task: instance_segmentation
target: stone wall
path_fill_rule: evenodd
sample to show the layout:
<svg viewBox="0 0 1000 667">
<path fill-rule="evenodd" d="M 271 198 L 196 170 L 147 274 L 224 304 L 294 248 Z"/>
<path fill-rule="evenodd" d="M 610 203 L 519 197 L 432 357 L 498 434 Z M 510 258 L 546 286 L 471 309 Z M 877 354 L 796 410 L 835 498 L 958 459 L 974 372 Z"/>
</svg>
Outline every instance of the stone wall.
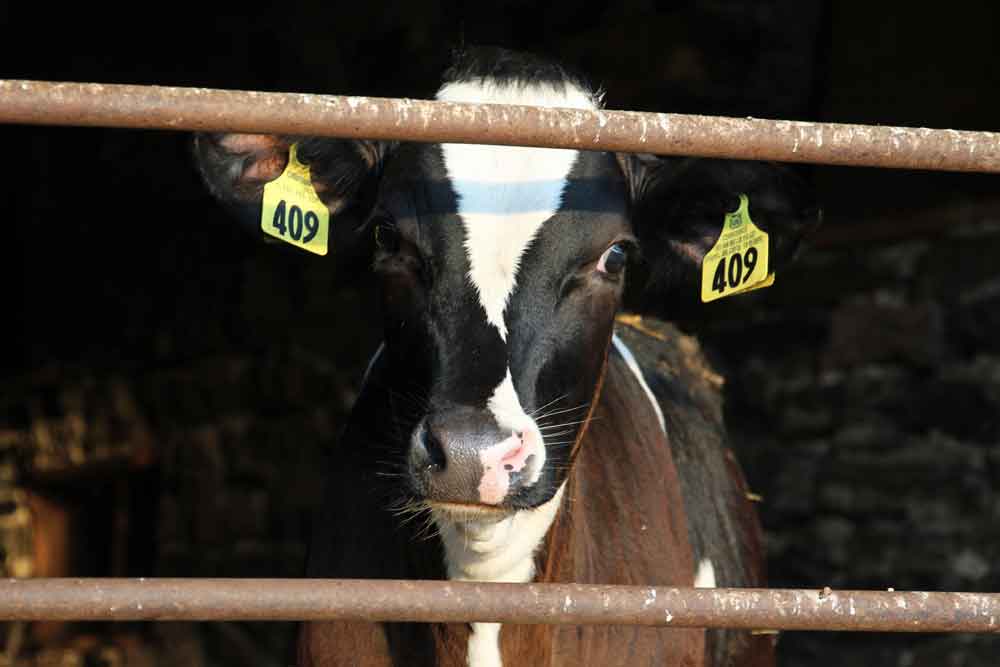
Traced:
<svg viewBox="0 0 1000 667">
<path fill-rule="evenodd" d="M 358 374 L 347 363 L 342 370 L 304 350 L 296 348 L 244 356 L 217 356 L 110 378 L 68 369 L 22 379 L 18 400 L 34 407 L 4 425 L 6 468 L 0 468 L 0 567 L 13 576 L 69 576 L 297 577 L 304 571 L 312 513 L 320 501 L 322 451 L 330 446 L 352 400 Z M 243 624 L 192 624 L 113 627 L 100 632 L 84 627 L 48 627 L 18 636 L 27 665 L 122 664 L 148 666 L 283 665 L 294 635 L 291 623 L 274 623 L 253 628 Z M 51 554 L 51 544 L 69 542 L 67 554 Z"/>
<path fill-rule="evenodd" d="M 917 590 L 997 591 L 1000 587 L 1000 448 L 1000 350 L 996 314 L 1000 301 L 1000 201 L 984 201 L 943 207 L 924 213 L 941 231 L 899 238 L 867 239 L 860 230 L 899 227 L 893 218 L 865 221 L 854 240 L 840 230 L 820 236 L 773 288 L 722 304 L 689 327 L 699 330 L 726 378 L 727 418 L 752 485 L 764 498 L 760 511 L 767 530 L 771 580 L 773 586 Z M 787 634 L 779 645 L 788 664 L 879 665 L 993 664 L 1000 644 L 997 639 L 809 635 Z"/>
</svg>

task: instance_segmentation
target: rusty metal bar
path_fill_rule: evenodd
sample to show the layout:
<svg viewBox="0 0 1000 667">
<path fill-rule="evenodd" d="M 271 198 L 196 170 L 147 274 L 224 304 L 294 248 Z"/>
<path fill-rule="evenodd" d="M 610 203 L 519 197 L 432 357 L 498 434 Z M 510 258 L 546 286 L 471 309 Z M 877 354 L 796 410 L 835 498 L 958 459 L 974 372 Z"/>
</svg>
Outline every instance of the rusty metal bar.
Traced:
<svg viewBox="0 0 1000 667">
<path fill-rule="evenodd" d="M 9 579 L 0 581 L 0 620 L 129 621 L 143 620 L 250 621 L 279 620 L 335 620 L 453 622 L 476 621 L 536 624 L 623 624 L 682 627 L 714 627 L 785 630 L 833 630 L 911 632 L 969 632 L 992 633 L 1000 631 L 1000 594 L 752 589 L 705 589 L 571 584 L 513 584 L 428 581 L 266 579 Z"/>
<path fill-rule="evenodd" d="M 410 141 L 474 143 L 602 150 L 879 167 L 1000 173 L 1000 133 L 806 122 L 604 110 L 596 111 L 507 105 L 465 104 L 421 100 L 236 91 L 196 88 L 0 80 L 0 123 L 42 124 L 307 135 Z"/>
</svg>

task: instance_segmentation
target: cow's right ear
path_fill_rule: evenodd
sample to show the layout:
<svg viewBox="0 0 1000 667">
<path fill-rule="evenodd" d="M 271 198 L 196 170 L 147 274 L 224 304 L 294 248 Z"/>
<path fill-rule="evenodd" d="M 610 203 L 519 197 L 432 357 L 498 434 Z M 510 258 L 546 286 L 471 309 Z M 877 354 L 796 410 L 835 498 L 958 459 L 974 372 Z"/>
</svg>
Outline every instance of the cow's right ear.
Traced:
<svg viewBox="0 0 1000 667">
<path fill-rule="evenodd" d="M 329 212 L 330 229 L 328 249 L 342 260 L 369 257 L 373 237 L 362 228 L 373 202 L 382 163 L 389 146 L 380 142 L 249 134 L 213 134 L 201 133 L 194 136 L 194 153 L 198 168 L 211 193 L 233 213 L 242 228 L 257 238 L 275 240 L 262 232 L 261 221 L 264 186 L 280 177 L 288 164 L 291 146 L 295 143 L 298 160 L 309 169 L 314 190 Z"/>
<path fill-rule="evenodd" d="M 768 262 L 758 275 L 780 274 L 796 255 L 803 238 L 814 230 L 820 222 L 820 212 L 812 187 L 786 165 L 764 162 L 700 158 L 664 158 L 646 155 L 619 155 L 619 161 L 630 189 L 632 226 L 641 248 L 641 258 L 631 266 L 626 295 L 626 307 L 635 312 L 653 314 L 670 319 L 677 316 L 679 310 L 701 303 L 706 256 L 719 241 L 727 215 L 742 210 L 744 205 L 757 228 L 768 234 Z M 740 276 L 730 272 L 728 279 L 738 283 Z"/>
</svg>

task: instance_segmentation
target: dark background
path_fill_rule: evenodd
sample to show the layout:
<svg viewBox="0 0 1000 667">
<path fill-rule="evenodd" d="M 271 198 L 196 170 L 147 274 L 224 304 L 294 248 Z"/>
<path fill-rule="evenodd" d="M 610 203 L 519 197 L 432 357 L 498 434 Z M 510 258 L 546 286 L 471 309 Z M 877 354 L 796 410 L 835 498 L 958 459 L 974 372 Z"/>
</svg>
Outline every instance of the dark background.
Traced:
<svg viewBox="0 0 1000 667">
<path fill-rule="evenodd" d="M 167 132 L 0 126 L 3 161 L 0 256 L 4 271 L 0 397 L 0 507 L 7 496 L 33 509 L 18 538 L 0 523 L 7 571 L 20 552 L 36 573 L 208 576 L 296 576 L 303 566 L 309 510 L 318 500 L 320 453 L 332 442 L 378 336 L 370 292 L 337 284 L 325 260 L 258 244 L 240 235 L 203 191 L 189 157 L 189 136 Z M 735 446 L 762 501 L 773 586 L 996 591 L 1000 585 L 1000 494 L 996 490 L 1000 461 L 1000 200 L 995 176 L 805 166 L 819 194 L 826 222 L 800 260 L 770 289 L 714 304 L 679 324 L 699 337 L 726 382 L 727 413 Z M 996 3 L 810 2 L 792 0 L 556 2 L 542 6 L 527 2 L 407 4 L 310 2 L 248 6 L 135 5 L 112 14 L 100 6 L 0 5 L 0 77 L 429 97 L 454 45 L 482 42 L 545 53 L 587 73 L 615 108 L 996 131 L 1000 102 Z M 73 650 L 90 664 L 280 665 L 291 632 L 287 624 L 166 625 L 34 629 L 25 635 L 19 665 L 40 664 Z M 1000 642 L 984 637 L 785 633 L 778 644 L 783 665 L 995 665 Z M 74 555 L 55 563 L 38 552 L 46 511 L 64 519 Z"/>
</svg>

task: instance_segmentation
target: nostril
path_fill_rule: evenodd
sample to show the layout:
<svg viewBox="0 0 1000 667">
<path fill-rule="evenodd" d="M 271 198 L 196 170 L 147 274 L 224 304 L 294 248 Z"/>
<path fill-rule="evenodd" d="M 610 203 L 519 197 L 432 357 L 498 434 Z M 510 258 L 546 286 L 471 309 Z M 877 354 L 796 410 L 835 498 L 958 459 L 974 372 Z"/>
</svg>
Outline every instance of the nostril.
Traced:
<svg viewBox="0 0 1000 667">
<path fill-rule="evenodd" d="M 428 460 L 427 467 L 432 469 L 441 470 L 445 469 L 447 462 L 442 442 L 432 429 L 428 428 L 424 428 L 421 434 L 421 442 L 427 454 Z"/>
</svg>

